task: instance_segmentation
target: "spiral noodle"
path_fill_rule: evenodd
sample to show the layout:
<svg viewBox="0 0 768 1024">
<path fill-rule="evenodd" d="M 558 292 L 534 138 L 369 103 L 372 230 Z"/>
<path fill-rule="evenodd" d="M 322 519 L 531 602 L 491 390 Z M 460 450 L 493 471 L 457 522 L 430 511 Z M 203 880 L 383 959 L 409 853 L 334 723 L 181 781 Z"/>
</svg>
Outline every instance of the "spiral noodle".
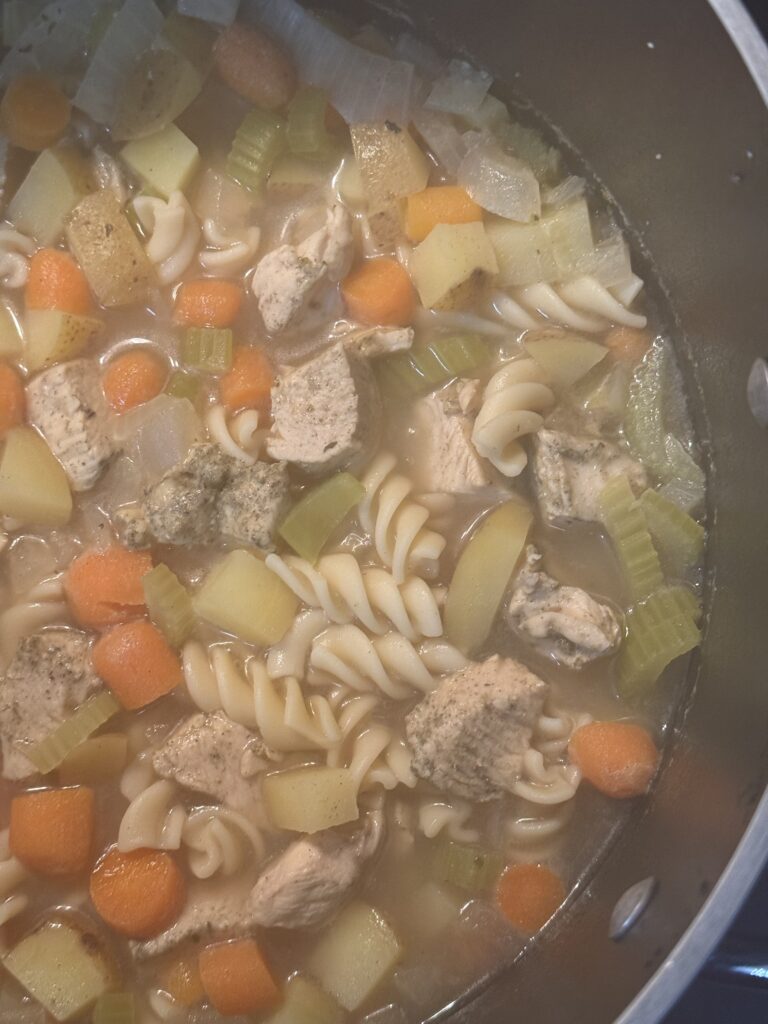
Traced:
<svg viewBox="0 0 768 1024">
<path fill-rule="evenodd" d="M 261 860 L 266 852 L 260 830 L 243 814 L 222 806 L 196 808 L 188 814 L 182 833 L 182 843 L 185 848 L 190 869 L 194 876 L 203 880 L 210 878 L 217 874 L 228 876 L 234 875 L 246 861 Z"/>
<path fill-rule="evenodd" d="M 548 842 L 564 830 L 571 818 L 574 807 L 572 802 L 549 806 L 519 800 L 514 814 L 506 821 L 504 829 L 508 840 L 513 845 L 532 845 Z"/>
<path fill-rule="evenodd" d="M 418 829 L 429 838 L 434 838 L 440 834 L 444 834 L 454 841 L 462 843 L 477 843 L 481 837 L 478 830 L 467 826 L 467 822 L 472 814 L 472 806 L 467 802 L 457 798 L 449 802 L 443 800 L 439 801 L 423 801 L 418 808 Z"/>
<path fill-rule="evenodd" d="M 289 629 L 281 640 L 269 649 L 266 664 L 268 673 L 273 679 L 288 676 L 303 678 L 313 640 L 328 627 L 328 621 L 324 613 L 316 609 L 306 609 L 298 613 Z"/>
<path fill-rule="evenodd" d="M 10 227 L 2 227 L 0 231 L 0 284 L 12 289 L 21 288 L 26 284 L 29 271 L 29 258 L 35 253 L 37 246 L 32 239 Z"/>
<path fill-rule="evenodd" d="M 28 897 L 16 890 L 30 877 L 26 868 L 10 853 L 9 840 L 9 830 L 5 829 L 0 834 L 0 927 L 25 910 L 28 904 Z"/>
<path fill-rule="evenodd" d="M 154 266 L 161 284 L 172 284 L 179 280 L 194 258 L 198 243 L 200 230 L 194 214 L 182 192 L 174 190 L 167 201 L 152 196 L 137 196 L 133 201 L 133 206 L 140 223 L 149 236 L 145 246 L 147 257 Z"/>
<path fill-rule="evenodd" d="M 253 464 L 261 453 L 269 429 L 260 427 L 260 413 L 256 410 L 245 410 L 235 415 L 228 422 L 226 412 L 222 405 L 216 404 L 209 409 L 206 415 L 206 425 L 213 440 L 220 445 L 227 454 L 247 464 Z"/>
<path fill-rule="evenodd" d="M 532 358 L 521 358 L 503 365 L 491 378 L 484 391 L 482 405 L 477 415 L 472 433 L 473 444 L 480 455 L 489 459 L 500 472 L 509 477 L 518 476 L 526 466 L 528 458 L 520 440 L 524 435 L 536 433 L 543 424 L 543 416 L 555 404 L 554 394 L 544 382 L 543 374 L 537 363 Z"/>
<path fill-rule="evenodd" d="M 375 634 L 382 635 L 393 627 L 411 641 L 424 637 L 439 637 L 443 632 L 440 610 L 426 581 L 412 576 L 399 585 L 392 574 L 383 569 L 374 567 L 362 569 L 353 554 L 341 553 L 322 557 L 315 568 L 305 559 L 290 555 L 283 557 L 273 554 L 267 556 L 266 563 L 307 606 L 321 609 L 331 622 L 341 624 L 357 621 Z"/>
<path fill-rule="evenodd" d="M 400 784 L 412 789 L 416 784 L 417 780 L 411 768 L 412 754 L 403 737 L 395 734 L 391 728 L 382 724 L 366 722 L 361 730 L 352 739 L 350 752 L 346 757 L 340 748 L 329 753 L 328 764 L 335 767 L 342 766 L 349 770 L 358 788 L 364 790 L 379 786 L 390 791 Z"/>
<path fill-rule="evenodd" d="M 238 232 L 224 230 L 211 217 L 203 221 L 202 235 L 206 246 L 199 254 L 199 262 L 205 272 L 211 276 L 224 277 L 242 272 L 251 265 L 259 248 L 261 233 L 259 228 L 254 226 L 248 227 Z"/>
<path fill-rule="evenodd" d="M 68 607 L 65 599 L 62 573 L 36 585 L 28 591 L 22 600 L 13 605 L 0 615 L 0 670 L 4 669 L 10 662 L 21 639 L 48 625 L 65 623 L 68 618 Z"/>
<path fill-rule="evenodd" d="M 396 583 L 403 584 L 409 569 L 429 578 L 437 574 L 439 560 L 446 543 L 441 535 L 424 527 L 429 518 L 429 511 L 414 501 L 407 500 L 413 485 L 405 476 L 393 472 L 396 465 L 396 458 L 390 453 L 380 453 L 372 463 L 362 480 L 365 493 L 358 510 L 360 524 L 369 535 L 379 558 L 386 567 L 391 569 Z"/>
<path fill-rule="evenodd" d="M 435 675 L 456 671 L 467 664 L 466 658 L 455 648 L 445 642 L 426 641 L 417 648 L 402 634 L 391 632 L 383 636 L 371 639 L 356 625 L 332 626 L 313 642 L 310 654 L 311 682 L 337 681 L 356 691 L 368 692 L 378 690 L 391 699 L 399 700 L 412 696 L 414 691 L 429 693 L 436 687 Z"/>
<path fill-rule="evenodd" d="M 612 323 L 641 329 L 647 325 L 646 316 L 631 312 L 629 308 L 643 281 L 633 276 L 626 287 L 609 290 L 593 275 L 585 275 L 556 285 L 540 282 L 514 289 L 510 296 L 500 293 L 494 296 L 494 304 L 501 317 L 513 326 L 522 329 L 538 328 L 543 324 L 560 326 L 586 332 L 605 331 Z"/>
<path fill-rule="evenodd" d="M 177 802 L 177 790 L 174 784 L 167 780 L 155 780 L 133 797 L 121 820 L 118 833 L 118 848 L 122 853 L 142 848 L 176 850 L 180 848 L 187 814 L 183 806 Z"/>
<path fill-rule="evenodd" d="M 581 773 L 576 765 L 561 760 L 566 757 L 569 740 L 575 729 L 591 720 L 589 715 L 570 716 L 547 705 L 534 728 L 531 745 L 523 756 L 521 777 L 514 785 L 512 792 L 532 804 L 557 805 L 570 801 L 575 795 L 581 780 Z"/>
</svg>

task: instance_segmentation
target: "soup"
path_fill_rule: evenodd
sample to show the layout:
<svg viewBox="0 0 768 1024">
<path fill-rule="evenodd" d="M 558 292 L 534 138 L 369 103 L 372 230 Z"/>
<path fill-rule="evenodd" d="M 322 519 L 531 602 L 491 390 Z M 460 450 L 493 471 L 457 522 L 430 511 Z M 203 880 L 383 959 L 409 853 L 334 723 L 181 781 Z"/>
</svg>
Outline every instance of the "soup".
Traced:
<svg viewBox="0 0 768 1024">
<path fill-rule="evenodd" d="M 550 923 L 653 782 L 685 657 L 697 645 L 704 489 L 673 353 L 612 209 L 535 127 L 518 123 L 483 72 L 411 38 L 340 26 L 284 0 L 181 4 L 169 13 L 148 0 L 71 0 L 9 22 L 0 111 L 5 131 L 0 342 L 0 743 L 2 747 L 2 1020 L 120 1022 L 263 1020 L 271 1024 L 396 1023 L 424 1020 L 512 958 Z"/>
</svg>

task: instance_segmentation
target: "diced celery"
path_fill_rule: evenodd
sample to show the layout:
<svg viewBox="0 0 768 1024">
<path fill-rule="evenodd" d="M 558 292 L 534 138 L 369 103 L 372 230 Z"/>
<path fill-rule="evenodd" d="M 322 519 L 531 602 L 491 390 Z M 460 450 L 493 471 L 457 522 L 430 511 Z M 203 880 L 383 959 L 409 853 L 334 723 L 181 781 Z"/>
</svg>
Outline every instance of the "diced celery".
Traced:
<svg viewBox="0 0 768 1024">
<path fill-rule="evenodd" d="M 369 202 L 376 208 L 384 206 L 392 201 L 423 190 L 427 186 L 429 175 L 429 164 L 424 153 L 407 130 L 391 121 L 381 123 L 368 123 L 351 125 L 350 132 L 355 156 Z"/>
<path fill-rule="evenodd" d="M 648 599 L 632 608 L 626 617 L 627 634 L 619 655 L 617 686 L 623 696 L 638 696 L 649 690 L 656 682 L 664 669 L 675 659 L 690 651 L 700 643 L 701 635 L 696 623 L 699 613 L 698 603 L 692 591 L 684 587 L 665 587 L 652 594 Z"/>
<path fill-rule="evenodd" d="M 193 606 L 199 616 L 218 628 L 254 643 L 266 645 L 277 643 L 283 636 L 293 621 L 299 600 L 282 580 L 254 555 L 244 550 L 235 550 L 226 555 L 210 572 L 193 601 Z"/>
<path fill-rule="evenodd" d="M 160 130 L 142 138 L 135 139 L 122 148 L 120 155 L 124 161 L 150 189 L 167 200 L 173 191 L 184 191 L 189 185 L 200 164 L 200 155 L 197 147 L 175 124 L 170 123 Z"/>
<path fill-rule="evenodd" d="M 673 578 L 681 579 L 698 561 L 703 550 L 705 534 L 704 528 L 680 508 L 651 489 L 647 489 L 641 496 L 638 503 L 642 511 L 665 570 Z"/>
<path fill-rule="evenodd" d="M 376 370 L 382 389 L 393 395 L 403 394 L 407 396 L 422 394 L 435 389 L 455 377 L 473 373 L 487 361 L 490 355 L 489 347 L 479 335 L 469 334 L 441 336 L 427 344 L 417 344 L 407 351 L 395 353 L 377 361 Z"/>
<path fill-rule="evenodd" d="M 289 149 L 295 155 L 312 160 L 328 160 L 338 148 L 338 144 L 326 127 L 326 116 L 328 108 L 328 101 L 324 91 L 310 86 L 302 86 L 295 94 L 289 105 L 286 136 Z"/>
<path fill-rule="evenodd" d="M 107 993 L 100 997 L 94 1008 L 92 1020 L 92 1024 L 135 1024 L 136 1017 L 135 999 L 133 993 Z"/>
<path fill-rule="evenodd" d="M 503 597 L 525 545 L 533 518 L 529 506 L 513 499 L 493 510 L 478 527 L 460 555 L 449 588 L 444 617 L 446 637 L 461 650 L 468 653 L 479 648 L 488 637 Z"/>
<path fill-rule="evenodd" d="M 42 245 L 52 245 L 62 233 L 67 217 L 92 187 L 88 167 L 82 157 L 72 149 L 60 147 L 45 150 L 37 157 L 9 204 L 6 216 L 16 229 L 32 236 Z"/>
<path fill-rule="evenodd" d="M 120 706 L 109 691 L 104 690 L 90 697 L 66 720 L 58 726 L 42 740 L 23 751 L 25 756 L 42 774 L 47 774 L 59 765 L 73 750 L 120 710 Z"/>
<path fill-rule="evenodd" d="M 487 284 L 499 271 L 495 253 L 481 221 L 462 224 L 438 224 L 413 251 L 410 262 L 410 271 L 423 305 L 427 308 L 451 309 L 472 303 L 481 295 Z"/>
<path fill-rule="evenodd" d="M 270 821 L 276 827 L 310 834 L 359 819 L 357 800 L 358 783 L 347 768 L 305 767 L 268 775 L 262 782 L 262 793 Z"/>
<path fill-rule="evenodd" d="M 286 131 L 284 121 L 273 113 L 259 109 L 253 109 L 243 120 L 235 135 L 226 164 L 227 173 L 237 182 L 256 191 L 261 191 L 277 158 L 282 154 L 286 146 Z"/>
<path fill-rule="evenodd" d="M 0 303 L 0 358 L 16 358 L 22 354 L 22 335 L 18 316 L 15 311 L 8 305 Z"/>
<path fill-rule="evenodd" d="M 467 845 L 449 841 L 442 841 L 437 844 L 434 856 L 433 866 L 434 874 L 438 879 L 474 894 L 488 892 L 498 877 L 504 865 L 502 854 L 484 849 L 476 845 Z"/>
<path fill-rule="evenodd" d="M 172 646 L 179 647 L 186 641 L 195 626 L 195 614 L 189 594 L 176 575 L 163 563 L 159 564 L 141 578 L 148 614 Z"/>
<path fill-rule="evenodd" d="M 186 329 L 182 344 L 181 358 L 184 365 L 191 368 L 215 374 L 225 373 L 231 368 L 233 356 L 233 331 L 229 328 L 191 327 Z"/>
<path fill-rule="evenodd" d="M 73 504 L 69 483 L 63 469 L 43 438 L 32 428 L 22 426 L 8 430 L 0 457 L 0 515 L 7 515 L 29 526 L 64 526 L 70 520 Z"/>
<path fill-rule="evenodd" d="M 660 562 L 642 512 L 637 505 L 629 480 L 622 473 L 608 481 L 600 496 L 601 519 L 612 542 L 633 601 L 642 600 L 663 584 L 663 575 Z"/>
<path fill-rule="evenodd" d="M 174 371 L 170 376 L 165 388 L 166 394 L 176 398 L 182 398 L 187 399 L 194 404 L 200 396 L 202 384 L 200 378 L 191 373 L 180 371 Z"/>
<path fill-rule="evenodd" d="M 596 342 L 562 331 L 544 331 L 533 333 L 530 338 L 526 337 L 524 344 L 526 349 L 547 375 L 548 381 L 556 390 L 565 391 L 581 379 L 608 354 L 608 349 Z"/>
<path fill-rule="evenodd" d="M 27 311 L 25 318 L 25 355 L 29 370 L 39 370 L 54 363 L 72 359 L 82 354 L 103 327 L 102 321 L 95 318 L 54 310 L 40 310 L 34 309 Z"/>
<path fill-rule="evenodd" d="M 150 49 L 141 55 L 126 82 L 113 129 L 113 137 L 120 141 L 143 138 L 164 129 L 188 107 L 201 91 L 204 77 L 185 55 L 172 49 Z"/>
<path fill-rule="evenodd" d="M 315 983 L 301 976 L 295 976 L 286 983 L 283 1004 L 273 1015 L 268 1018 L 265 1024 L 342 1024 L 346 1015 L 337 1002 Z"/>
<path fill-rule="evenodd" d="M 354 506 L 358 504 L 364 493 L 363 485 L 349 473 L 344 472 L 338 474 L 309 491 L 302 498 L 290 511 L 279 528 L 280 535 L 302 557 L 314 563 L 330 537 Z"/>
<path fill-rule="evenodd" d="M 124 769 L 128 755 L 128 737 L 122 733 L 106 733 L 86 739 L 67 755 L 58 768 L 58 777 L 61 785 L 86 784 L 102 782 L 113 778 Z"/>
</svg>

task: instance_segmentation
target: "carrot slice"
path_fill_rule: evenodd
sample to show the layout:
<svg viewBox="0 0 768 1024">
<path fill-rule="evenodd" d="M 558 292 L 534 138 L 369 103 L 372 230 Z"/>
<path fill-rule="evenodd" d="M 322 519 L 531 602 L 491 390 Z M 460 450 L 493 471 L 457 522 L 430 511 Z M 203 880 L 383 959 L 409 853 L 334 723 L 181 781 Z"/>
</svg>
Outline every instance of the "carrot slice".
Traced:
<svg viewBox="0 0 768 1024">
<path fill-rule="evenodd" d="M 23 382 L 18 372 L 11 366 L 0 363 L 0 439 L 12 428 L 20 425 L 24 422 L 26 413 L 26 400 Z"/>
<path fill-rule="evenodd" d="M 222 404 L 231 412 L 241 408 L 256 408 L 265 410 L 269 408 L 273 375 L 271 363 L 263 349 L 253 346 L 237 346 L 234 351 L 232 368 L 219 380 L 219 391 Z"/>
<path fill-rule="evenodd" d="M 37 251 L 30 260 L 29 273 L 25 290 L 25 302 L 28 310 L 55 310 L 76 315 L 90 315 L 93 311 L 93 302 L 87 280 L 82 270 L 69 254 L 61 250 L 50 248 L 44 248 Z"/>
<path fill-rule="evenodd" d="M 142 579 L 152 568 L 152 558 L 148 552 L 131 551 L 114 544 L 102 551 L 94 550 L 86 551 L 72 562 L 65 576 L 64 587 L 70 609 L 77 623 L 83 627 L 99 629 L 135 618 L 146 611 Z"/>
<path fill-rule="evenodd" d="M 179 915 L 186 899 L 186 885 L 183 874 L 173 858 L 165 851 L 142 849 L 122 853 L 113 846 L 95 867 L 90 877 L 90 895 L 95 908 L 104 921 L 121 934 L 133 939 L 148 939 L 167 929 Z"/>
<path fill-rule="evenodd" d="M 609 331 L 604 342 L 615 360 L 631 362 L 638 362 L 644 357 L 651 345 L 651 338 L 649 332 L 640 329 L 618 326 Z"/>
<path fill-rule="evenodd" d="M 144 707 L 173 690 L 182 680 L 182 668 L 178 656 L 168 644 L 163 635 L 152 623 L 142 620 L 120 624 L 102 636 L 93 648 L 92 661 L 94 669 L 112 691 L 124 708 L 132 710 Z"/>
<path fill-rule="evenodd" d="M 569 752 L 573 760 L 582 772 L 583 777 L 605 795 L 616 798 L 628 798 L 638 796 L 646 792 L 656 771 L 660 757 L 659 752 L 649 732 L 640 726 L 628 722 L 606 721 L 589 723 L 576 730 L 572 736 L 569 745 Z"/>
<path fill-rule="evenodd" d="M 151 400 L 161 393 L 167 377 L 167 368 L 154 356 L 141 348 L 118 356 L 108 364 L 102 379 L 102 386 L 109 405 L 118 412 L 124 412 Z"/>
<path fill-rule="evenodd" d="M 16 797 L 11 801 L 9 836 L 10 852 L 30 869 L 48 876 L 66 876 L 87 870 L 90 866 L 94 831 L 94 792 L 87 786 L 29 792 Z"/>
<path fill-rule="evenodd" d="M 386 257 L 382 257 L 365 261 L 342 282 L 341 290 L 351 317 L 367 324 L 388 324 L 404 326 L 410 323 L 415 310 L 415 296 L 410 278 L 405 270 L 396 260 Z"/>
<path fill-rule="evenodd" d="M 203 1000 L 205 996 L 196 956 L 190 955 L 179 955 L 168 965 L 161 975 L 160 980 L 160 987 L 171 996 L 174 1001 L 185 1007 L 190 1008 Z"/>
<path fill-rule="evenodd" d="M 50 146 L 63 136 L 69 123 L 71 112 L 70 101 L 54 81 L 43 74 L 27 74 L 17 77 L 7 88 L 0 104 L 0 119 L 11 143 L 24 149 L 38 152 Z"/>
<path fill-rule="evenodd" d="M 464 189 L 458 186 L 433 186 L 408 196 L 406 208 L 405 227 L 408 237 L 415 242 L 423 241 L 437 224 L 455 224 L 468 223 L 482 220 L 483 212 L 480 206 L 474 202 Z"/>
<path fill-rule="evenodd" d="M 195 327 L 227 328 L 232 325 L 240 311 L 244 297 L 242 287 L 230 281 L 214 278 L 203 278 L 183 283 L 177 292 L 174 311 L 174 318 L 177 323 Z"/>
<path fill-rule="evenodd" d="M 224 1016 L 233 1016 L 265 1011 L 273 1007 L 279 1001 L 280 992 L 267 966 L 256 942 L 251 939 L 243 939 L 209 946 L 202 950 L 199 956 L 199 970 L 204 989 L 213 1007 Z"/>
<path fill-rule="evenodd" d="M 497 884 L 496 895 L 498 904 L 502 912 L 516 929 L 527 935 L 534 934 L 546 923 L 565 899 L 566 891 L 562 881 L 555 873 L 545 866 L 538 864 L 513 864 L 506 867 Z"/>
</svg>

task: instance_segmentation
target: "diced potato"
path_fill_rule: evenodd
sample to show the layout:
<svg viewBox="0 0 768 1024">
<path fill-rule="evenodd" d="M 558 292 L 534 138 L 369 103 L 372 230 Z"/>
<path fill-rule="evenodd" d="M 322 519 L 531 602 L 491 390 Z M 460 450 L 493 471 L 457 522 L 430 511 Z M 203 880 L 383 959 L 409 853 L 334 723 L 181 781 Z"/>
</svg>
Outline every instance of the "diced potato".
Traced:
<svg viewBox="0 0 768 1024">
<path fill-rule="evenodd" d="M 17 230 L 33 236 L 41 245 L 49 245 L 55 242 L 61 234 L 68 216 L 72 210 L 91 189 L 92 185 L 87 164 L 74 150 L 59 148 L 44 150 L 37 158 L 8 206 L 7 217 Z"/>
<path fill-rule="evenodd" d="M 284 1002 L 277 1012 L 268 1018 L 266 1024 L 342 1024 L 346 1015 L 338 1003 L 321 988 L 309 979 L 299 976 L 295 976 L 287 982 L 284 992 Z"/>
<path fill-rule="evenodd" d="M 197 614 L 213 625 L 250 642 L 266 645 L 277 643 L 283 636 L 293 621 L 299 600 L 282 580 L 258 558 L 244 550 L 236 550 L 229 553 L 209 574 L 193 601 Z"/>
<path fill-rule="evenodd" d="M 393 122 L 356 124 L 349 127 L 356 160 L 368 199 L 375 206 L 383 206 L 391 201 L 423 190 L 427 185 L 429 174 L 429 164 L 425 155 L 408 131 Z"/>
<path fill-rule="evenodd" d="M 19 320 L 15 311 L 5 304 L 0 304 L 0 358 L 16 358 L 22 353 L 22 337 Z"/>
<path fill-rule="evenodd" d="M 299 194 L 309 188 L 317 187 L 330 179 L 330 170 L 315 162 L 309 161 L 291 155 L 287 155 L 277 160 L 270 173 L 267 183 L 267 187 L 270 192 L 285 195 Z"/>
<path fill-rule="evenodd" d="M 79 744 L 64 760 L 58 768 L 59 781 L 63 785 L 88 784 L 106 781 L 121 772 L 125 766 L 128 754 L 128 744 L 127 735 L 120 733 L 107 733 L 89 738 Z"/>
<path fill-rule="evenodd" d="M 200 155 L 197 147 L 175 124 L 170 123 L 163 129 L 149 136 L 131 141 L 121 151 L 121 158 L 141 179 L 149 189 L 166 199 L 176 190 L 184 191 L 189 185 L 200 164 Z"/>
<path fill-rule="evenodd" d="M 98 935 L 63 917 L 56 917 L 44 922 L 33 932 L 19 942 L 3 961 L 6 970 L 59 1022 L 66 1022 L 78 1017 L 91 1007 L 100 996 L 117 985 L 118 978 L 115 966 Z"/>
<path fill-rule="evenodd" d="M 594 245 L 588 208 L 585 199 L 578 199 L 530 224 L 519 224 L 504 220 L 490 221 L 488 227 L 488 236 L 495 251 L 499 266 L 499 282 L 503 285 L 523 286 L 541 281 L 556 281 L 578 273 L 585 257 L 592 253 Z"/>
<path fill-rule="evenodd" d="M 245 223 L 251 223 L 254 206 L 254 194 L 236 182 L 224 172 L 210 167 L 201 175 L 194 191 L 192 202 L 193 210 L 201 222 L 210 219 L 214 220 L 220 229 L 227 231 L 234 229 L 241 229 Z"/>
<path fill-rule="evenodd" d="M 593 251 L 594 245 L 589 210 L 585 199 L 579 198 L 556 210 L 545 219 L 544 223 L 550 242 L 553 256 L 558 272 L 558 279 L 573 275 L 578 272 L 581 260 Z"/>
<path fill-rule="evenodd" d="M 26 525 L 53 526 L 63 526 L 69 521 L 72 511 L 72 498 L 66 474 L 41 436 L 30 427 L 15 427 L 7 433 L 0 458 L 0 514 L 10 516 Z"/>
<path fill-rule="evenodd" d="M 155 282 L 153 269 L 116 196 L 109 190 L 102 190 L 83 199 L 74 210 L 67 226 L 67 240 L 72 251 L 82 268 L 95 295 L 102 304 L 109 307 L 147 302 Z"/>
<path fill-rule="evenodd" d="M 549 383 L 557 390 L 566 390 L 582 378 L 608 354 L 608 349 L 599 343 L 559 330 L 534 331 L 524 340 L 525 348 L 547 375 Z"/>
<path fill-rule="evenodd" d="M 400 943 L 385 919 L 378 911 L 362 902 L 355 902 L 343 910 L 323 936 L 310 956 L 309 969 L 325 989 L 332 994 L 344 1008 L 352 1012 L 362 1005 L 392 971 L 402 954 Z"/>
<path fill-rule="evenodd" d="M 26 330 L 25 351 L 26 361 L 30 370 L 37 370 L 55 363 L 75 358 L 84 351 L 103 326 L 101 321 L 97 319 L 55 310 L 30 310 L 26 313 L 25 322 Z"/>
<path fill-rule="evenodd" d="M 357 802 L 357 784 L 347 768 L 306 767 L 269 775 L 263 780 L 262 789 L 265 803 L 270 819 L 275 827 L 308 833 L 312 833 L 354 820 L 359 817 Z"/>
<path fill-rule="evenodd" d="M 411 258 L 410 269 L 423 305 L 428 308 L 451 309 L 473 302 L 484 290 L 489 280 L 497 275 L 498 269 L 495 253 L 481 222 L 462 224 L 439 224 L 414 250 Z"/>
</svg>

